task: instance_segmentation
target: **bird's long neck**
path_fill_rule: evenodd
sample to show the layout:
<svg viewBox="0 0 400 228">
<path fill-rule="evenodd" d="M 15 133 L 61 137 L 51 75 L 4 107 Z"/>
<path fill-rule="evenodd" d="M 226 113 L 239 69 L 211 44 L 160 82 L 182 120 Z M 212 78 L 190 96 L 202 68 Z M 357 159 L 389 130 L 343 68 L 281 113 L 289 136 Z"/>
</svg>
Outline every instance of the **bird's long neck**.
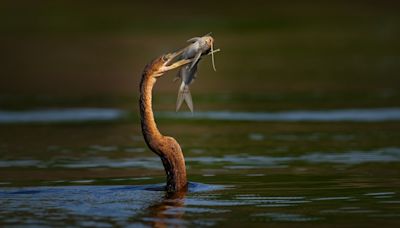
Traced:
<svg viewBox="0 0 400 228">
<path fill-rule="evenodd" d="M 156 80 L 155 78 L 148 75 L 146 75 L 146 71 L 142 76 L 140 87 L 140 99 L 139 103 L 140 107 L 141 121 L 142 132 L 146 142 L 151 150 L 153 145 L 148 143 L 152 142 L 156 142 L 162 140 L 163 136 L 158 129 L 155 121 L 153 112 L 152 107 L 152 90 Z"/>
<path fill-rule="evenodd" d="M 150 65 L 143 73 L 140 85 L 140 98 L 139 102 L 140 106 L 141 122 L 142 133 L 149 148 L 161 158 L 167 177 L 167 191 L 174 192 L 184 190 L 187 188 L 186 170 L 184 158 L 183 154 L 179 145 L 173 138 L 162 135 L 158 129 L 155 121 L 152 106 L 152 89 L 157 79 L 151 75 L 153 71 L 149 70 Z"/>
</svg>

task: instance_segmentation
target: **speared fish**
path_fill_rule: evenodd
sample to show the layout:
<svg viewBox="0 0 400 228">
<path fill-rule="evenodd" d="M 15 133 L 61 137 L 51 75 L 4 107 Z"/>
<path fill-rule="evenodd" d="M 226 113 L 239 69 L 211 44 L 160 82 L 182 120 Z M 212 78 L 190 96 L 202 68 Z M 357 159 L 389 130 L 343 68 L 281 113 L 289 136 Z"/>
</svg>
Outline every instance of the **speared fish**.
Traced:
<svg viewBox="0 0 400 228">
<path fill-rule="evenodd" d="M 210 35 L 210 33 L 201 37 L 195 37 L 188 40 L 187 42 L 192 43 L 186 47 L 181 55 L 180 59 L 193 59 L 192 63 L 184 66 L 180 69 L 178 73 L 177 78 L 183 80 L 179 88 L 176 106 L 176 111 L 178 111 L 184 100 L 192 113 L 193 111 L 193 105 L 192 98 L 190 93 L 189 86 L 193 81 L 196 78 L 198 65 L 202 55 L 211 54 L 212 58 L 212 64 L 214 71 L 216 71 L 214 57 L 214 53 L 220 50 L 214 50 L 214 39 Z"/>
</svg>

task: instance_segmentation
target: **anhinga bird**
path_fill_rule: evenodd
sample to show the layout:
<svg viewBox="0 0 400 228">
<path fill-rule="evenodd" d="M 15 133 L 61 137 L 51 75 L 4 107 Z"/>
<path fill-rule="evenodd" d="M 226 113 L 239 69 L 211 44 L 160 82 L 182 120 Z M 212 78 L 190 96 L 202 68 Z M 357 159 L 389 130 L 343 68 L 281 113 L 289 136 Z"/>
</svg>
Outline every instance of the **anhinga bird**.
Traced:
<svg viewBox="0 0 400 228">
<path fill-rule="evenodd" d="M 177 141 L 171 137 L 162 135 L 158 129 L 154 117 L 152 107 L 152 90 L 157 78 L 162 76 L 166 72 L 187 64 L 191 62 L 191 60 L 185 59 L 180 60 L 173 63 L 173 60 L 183 52 L 181 51 L 164 55 L 154 60 L 146 66 L 143 72 L 140 87 L 140 98 L 139 102 L 140 108 L 142 133 L 149 148 L 161 158 L 167 177 L 167 183 L 166 190 L 169 192 L 175 192 L 185 190 L 187 189 L 187 185 L 186 170 L 184 158 L 181 148 Z"/>
<path fill-rule="evenodd" d="M 195 56 L 188 55 L 187 53 L 193 49 L 192 45 L 178 51 L 164 55 L 154 60 L 146 66 L 142 74 L 142 77 L 140 85 L 140 100 L 139 100 L 141 119 L 141 127 L 144 138 L 149 148 L 161 158 L 167 177 L 167 183 L 166 188 L 167 192 L 176 192 L 188 189 L 187 186 L 186 170 L 184 158 L 180 145 L 173 137 L 162 135 L 158 129 L 155 121 L 152 106 L 152 90 L 157 78 L 163 76 L 165 72 L 178 68 L 190 63 L 197 64 L 201 56 L 219 51 L 219 49 L 213 51 L 213 38 L 209 36 L 205 36 L 197 39 L 205 40 L 199 50 L 200 54 Z"/>
</svg>

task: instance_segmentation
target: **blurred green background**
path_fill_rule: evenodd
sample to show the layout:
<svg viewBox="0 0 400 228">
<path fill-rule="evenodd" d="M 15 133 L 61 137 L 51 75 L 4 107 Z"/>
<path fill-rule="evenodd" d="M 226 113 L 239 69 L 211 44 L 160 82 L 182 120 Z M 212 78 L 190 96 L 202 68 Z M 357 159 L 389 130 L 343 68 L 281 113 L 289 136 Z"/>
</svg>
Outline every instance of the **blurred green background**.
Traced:
<svg viewBox="0 0 400 228">
<path fill-rule="evenodd" d="M 400 24 L 399 3 L 395 1 L 188 1 L 181 2 L 163 1 L 6 1 L 0 3 L 0 108 L 5 109 L 25 109 L 43 107 L 95 106 L 120 107 L 133 111 L 137 109 L 138 85 L 142 69 L 153 58 L 186 45 L 185 41 L 189 38 L 212 32 L 216 40 L 215 47 L 223 49 L 216 57 L 217 72 L 212 71 L 210 58 L 205 58 L 200 65 L 199 76 L 191 88 L 196 110 L 235 110 L 264 111 L 268 110 L 390 107 L 399 105 L 400 73 Z M 173 111 L 179 83 L 173 83 L 174 72 L 159 80 L 156 89 L 156 109 Z"/>
</svg>

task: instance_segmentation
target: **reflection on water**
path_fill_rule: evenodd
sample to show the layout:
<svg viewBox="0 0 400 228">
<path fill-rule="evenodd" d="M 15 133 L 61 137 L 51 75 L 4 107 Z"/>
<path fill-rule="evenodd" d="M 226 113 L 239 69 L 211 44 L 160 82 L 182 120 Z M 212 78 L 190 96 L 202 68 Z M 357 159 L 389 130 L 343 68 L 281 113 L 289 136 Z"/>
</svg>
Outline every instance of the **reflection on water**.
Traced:
<svg viewBox="0 0 400 228">
<path fill-rule="evenodd" d="M 149 216 L 143 218 L 143 221 L 150 221 L 153 227 L 177 226 L 185 225 L 187 223 L 182 219 L 185 212 L 185 210 L 183 210 L 186 193 L 186 191 L 180 191 L 182 192 L 170 193 L 165 193 L 164 199 L 160 202 L 153 205 L 149 208 L 152 214 Z"/>
</svg>

